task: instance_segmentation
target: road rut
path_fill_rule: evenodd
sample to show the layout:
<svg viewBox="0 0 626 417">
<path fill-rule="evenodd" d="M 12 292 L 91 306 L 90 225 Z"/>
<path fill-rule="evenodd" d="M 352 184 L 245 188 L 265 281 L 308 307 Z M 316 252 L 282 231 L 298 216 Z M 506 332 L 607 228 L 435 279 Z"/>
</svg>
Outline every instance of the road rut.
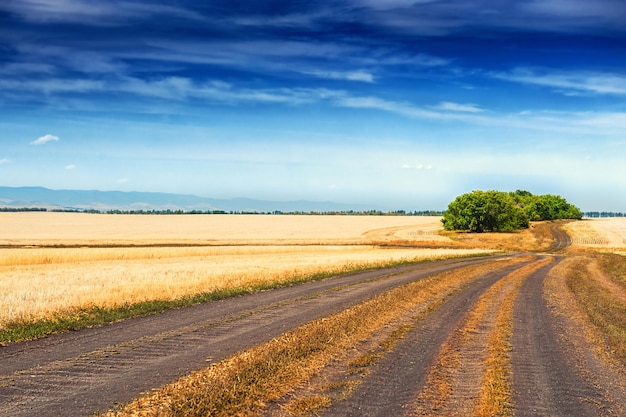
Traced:
<svg viewBox="0 0 626 417">
<path fill-rule="evenodd" d="M 585 365 L 581 358 L 593 358 L 595 347 L 585 342 L 579 334 L 580 330 L 565 326 L 545 296 L 544 282 L 550 271 L 564 258 L 560 255 L 549 254 L 538 257 L 536 261 L 500 269 L 486 275 L 461 292 L 450 298 L 434 312 L 415 323 L 414 327 L 394 349 L 373 366 L 352 394 L 346 399 L 334 404 L 320 416 L 366 416 L 370 417 L 397 416 L 470 416 L 493 415 L 482 412 L 481 393 L 486 388 L 485 374 L 467 375 L 469 369 L 486 369 L 489 346 L 476 350 L 479 334 L 492 326 L 484 321 L 469 330 L 464 327 L 469 315 L 477 309 L 476 304 L 480 297 L 492 289 L 513 270 L 536 266 L 535 271 L 523 273 L 521 283 L 513 293 L 513 307 L 509 317 L 511 328 L 510 347 L 507 351 L 508 372 L 503 370 L 510 394 L 509 403 L 498 415 L 558 417 L 589 417 L 622 415 L 626 405 L 622 391 L 624 384 L 617 381 L 607 381 L 607 375 L 615 375 L 610 365 L 601 361 L 595 361 L 593 366 Z M 501 298 L 488 296 L 487 309 L 500 308 Z M 551 259 L 555 261 L 545 265 L 543 259 Z M 557 244 L 555 250 L 561 249 L 563 244 Z M 574 338 L 578 341 L 576 346 L 571 343 Z"/>
</svg>

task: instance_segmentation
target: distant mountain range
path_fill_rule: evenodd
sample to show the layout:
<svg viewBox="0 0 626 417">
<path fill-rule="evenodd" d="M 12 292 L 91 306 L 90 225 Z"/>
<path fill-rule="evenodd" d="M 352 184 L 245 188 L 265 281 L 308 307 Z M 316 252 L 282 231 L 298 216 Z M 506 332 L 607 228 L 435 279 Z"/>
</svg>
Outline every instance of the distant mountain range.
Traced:
<svg viewBox="0 0 626 417">
<path fill-rule="evenodd" d="M 365 211 L 374 209 L 369 207 L 341 204 L 330 202 L 317 202 L 300 200 L 296 201 L 268 201 L 243 198 L 227 199 L 217 199 L 188 195 L 164 193 L 84 190 L 54 190 L 41 187 L 0 187 L 0 208 L 32 208 L 94 210 L 106 211 L 111 210 L 135 211 L 142 210 L 146 211 L 151 210 L 215 211 L 220 210 L 228 212 L 271 212 L 275 211 L 292 212 L 301 211 L 306 212 L 355 211 Z"/>
</svg>

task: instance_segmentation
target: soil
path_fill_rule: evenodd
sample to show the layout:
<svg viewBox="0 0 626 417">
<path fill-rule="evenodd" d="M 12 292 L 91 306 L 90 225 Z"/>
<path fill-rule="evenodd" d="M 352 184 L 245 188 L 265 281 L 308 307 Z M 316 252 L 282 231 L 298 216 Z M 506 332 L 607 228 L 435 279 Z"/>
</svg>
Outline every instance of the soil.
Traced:
<svg viewBox="0 0 626 417">
<path fill-rule="evenodd" d="M 350 398 L 337 404 L 320 415 L 325 416 L 395 416 L 410 415 L 416 410 L 419 394 L 426 384 L 429 370 L 435 363 L 441 346 L 460 324 L 466 313 L 484 291 L 508 273 L 521 266 L 515 265 L 510 267 L 499 269 L 486 275 L 465 290 L 451 297 L 438 309 L 416 324 L 415 329 L 408 333 L 397 347 L 377 364 L 363 380 Z"/>
</svg>

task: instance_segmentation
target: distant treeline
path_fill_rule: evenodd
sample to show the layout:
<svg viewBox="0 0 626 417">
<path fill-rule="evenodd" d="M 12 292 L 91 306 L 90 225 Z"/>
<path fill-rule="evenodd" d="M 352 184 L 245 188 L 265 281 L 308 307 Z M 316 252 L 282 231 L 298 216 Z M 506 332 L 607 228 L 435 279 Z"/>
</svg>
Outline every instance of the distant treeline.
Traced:
<svg viewBox="0 0 626 417">
<path fill-rule="evenodd" d="M 199 210 L 107 210 L 85 209 L 52 209 L 36 207 L 0 207 L 0 212 L 58 212 L 81 213 L 106 214 L 126 214 L 149 215 L 213 214 L 249 214 L 296 215 L 358 215 L 381 216 L 443 216 L 446 211 L 433 210 L 411 211 L 400 210 L 383 212 L 379 210 L 359 211 L 350 210 L 346 211 L 271 211 L 264 212 L 252 211 Z M 622 212 L 597 211 L 583 212 L 583 217 L 588 218 L 597 218 L 626 217 L 626 213 Z"/>
<path fill-rule="evenodd" d="M 583 213 L 583 216 L 589 218 L 599 218 L 618 217 L 626 217 L 626 213 L 620 212 L 604 212 L 606 211 L 600 212 L 595 211 L 593 212 L 587 212 Z"/>
<path fill-rule="evenodd" d="M 0 212 L 42 212 L 49 211 L 45 208 L 20 208 L 0 207 Z"/>
<path fill-rule="evenodd" d="M 94 209 L 57 209 L 35 208 L 13 208 L 1 207 L 0 212 L 43 212 L 47 211 L 52 212 L 85 213 L 100 214 L 117 214 L 140 215 L 183 215 L 206 214 L 212 214 L 219 215 L 223 214 L 274 215 L 353 215 L 376 216 L 439 216 L 443 215 L 443 211 L 430 210 L 418 211 L 410 211 L 400 210 L 383 212 L 379 210 L 359 211 L 350 210 L 346 211 L 271 211 L 264 212 L 256 211 L 195 210 L 120 210 L 116 209 L 103 211 Z"/>
</svg>

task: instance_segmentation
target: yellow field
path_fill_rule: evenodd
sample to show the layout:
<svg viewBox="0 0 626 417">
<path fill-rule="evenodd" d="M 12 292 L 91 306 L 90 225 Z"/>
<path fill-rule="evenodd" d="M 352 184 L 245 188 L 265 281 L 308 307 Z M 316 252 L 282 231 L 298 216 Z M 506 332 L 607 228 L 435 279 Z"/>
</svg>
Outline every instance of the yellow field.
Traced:
<svg viewBox="0 0 626 417">
<path fill-rule="evenodd" d="M 113 307 L 135 302 L 158 299 L 173 299 L 202 292 L 274 282 L 325 271 L 342 271 L 357 266 L 376 265 L 392 261 L 447 257 L 487 251 L 483 249 L 426 249 L 406 247 L 382 247 L 377 244 L 401 243 L 433 246 L 451 244 L 449 239 L 437 233 L 442 229 L 439 217 L 366 216 L 176 215 L 100 215 L 76 213 L 38 213 L 0 213 L 0 289 L 0 328 L 9 321 L 31 321 L 94 306 Z"/>
<path fill-rule="evenodd" d="M 216 244 L 360 244 L 374 243 L 397 238 L 416 240 L 448 240 L 436 234 L 442 229 L 440 217 L 384 216 L 322 216 L 272 215 L 115 215 L 97 214 L 28 212 L 24 213 L 0 213 L 0 245 L 101 245 Z"/>
<path fill-rule="evenodd" d="M 611 251 L 626 254 L 626 218 L 602 218 L 600 219 L 588 219 L 581 221 L 568 223 L 565 228 L 572 239 L 572 244 L 574 245 Z"/>
</svg>

